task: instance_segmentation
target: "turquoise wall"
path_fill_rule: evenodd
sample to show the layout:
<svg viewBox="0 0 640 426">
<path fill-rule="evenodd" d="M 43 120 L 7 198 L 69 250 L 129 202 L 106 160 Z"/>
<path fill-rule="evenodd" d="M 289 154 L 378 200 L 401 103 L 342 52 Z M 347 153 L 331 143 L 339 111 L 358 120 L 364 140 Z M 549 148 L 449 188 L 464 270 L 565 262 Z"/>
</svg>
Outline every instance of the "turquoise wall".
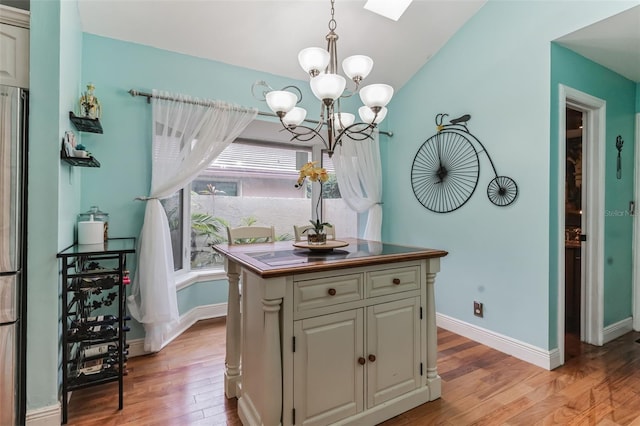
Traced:
<svg viewBox="0 0 640 426">
<path fill-rule="evenodd" d="M 178 305 L 180 314 L 184 314 L 195 308 L 200 306 L 211 305 L 226 303 L 228 292 L 227 280 L 217 280 L 219 281 L 203 282 L 196 283 L 182 290 L 178 294 Z"/>
<path fill-rule="evenodd" d="M 81 35 L 76 1 L 31 2 L 30 61 L 30 133 L 28 200 L 28 230 L 27 351 L 27 410 L 58 404 L 59 378 L 59 298 L 60 290 L 58 262 L 55 255 L 60 249 L 72 243 L 73 238 L 62 234 L 58 230 L 68 229 L 73 218 L 68 217 L 79 199 L 77 176 L 67 170 L 59 160 L 60 143 L 65 130 L 69 129 L 68 112 L 73 106 L 80 74 L 81 52 Z"/>
<path fill-rule="evenodd" d="M 389 127 L 394 130 L 394 137 L 384 146 L 384 211 L 383 240 L 441 248 L 451 252 L 443 261 L 436 285 L 436 305 L 439 313 L 543 349 L 556 348 L 554 309 L 555 294 L 549 290 L 549 265 L 550 105 L 550 43 L 555 39 L 639 3 L 636 2 L 580 2 L 490 1 L 397 93 L 391 103 Z M 448 214 L 431 213 L 418 203 L 411 188 L 410 175 L 413 159 L 420 145 L 436 132 L 434 119 L 437 113 L 449 113 L 451 118 L 469 113 L 472 117 L 468 124 L 469 130 L 482 141 L 495 164 L 499 174 L 512 177 L 519 186 L 519 198 L 509 207 L 496 207 L 487 199 L 486 188 L 493 176 L 486 154 L 480 153 L 481 172 L 477 189 L 469 201 L 460 209 Z M 485 303 L 485 318 L 474 317 L 473 300 Z"/>
<path fill-rule="evenodd" d="M 636 83 L 561 46 L 554 43 L 551 47 L 552 68 L 551 73 L 551 154 L 553 163 L 557 165 L 558 105 L 558 85 L 562 84 L 586 93 L 606 101 L 605 189 L 604 246 L 604 327 L 608 326 L 632 316 L 632 248 L 633 218 L 628 212 L 629 202 L 634 199 L 634 170 L 635 154 L 634 143 L 636 88 Z M 616 179 L 616 162 L 618 152 L 614 143 L 619 134 L 625 142 L 621 153 L 622 175 L 621 179 Z M 550 200 L 557 200 L 558 184 L 557 177 L 551 181 Z M 558 234 L 550 235 L 551 246 L 550 257 L 552 264 L 557 255 L 553 241 L 557 240 Z M 558 217 L 556 202 L 550 212 L 550 218 Z M 552 274 L 551 287 L 556 290 L 557 283 Z"/>
</svg>

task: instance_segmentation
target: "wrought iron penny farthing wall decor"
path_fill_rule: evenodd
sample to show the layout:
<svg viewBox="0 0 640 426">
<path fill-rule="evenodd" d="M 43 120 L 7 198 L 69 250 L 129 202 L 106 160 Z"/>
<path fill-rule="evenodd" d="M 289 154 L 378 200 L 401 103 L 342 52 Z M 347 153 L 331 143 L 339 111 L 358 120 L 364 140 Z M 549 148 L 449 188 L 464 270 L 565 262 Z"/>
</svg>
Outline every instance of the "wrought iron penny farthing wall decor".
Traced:
<svg viewBox="0 0 640 426">
<path fill-rule="evenodd" d="M 448 125 L 443 123 L 448 114 L 441 113 L 436 115 L 437 133 L 425 141 L 419 149 L 414 159 L 411 172 L 411 182 L 414 194 L 420 203 L 428 210 L 439 213 L 447 213 L 458 209 L 468 201 L 477 187 L 480 169 L 479 152 L 487 155 L 495 176 L 490 182 L 487 188 L 487 196 L 492 203 L 500 207 L 512 204 L 518 195 L 517 185 L 512 178 L 498 175 L 496 168 L 488 152 L 480 140 L 468 131 L 467 124 L 471 117 L 469 114 L 450 120 Z M 472 140 L 481 148 L 478 152 Z"/>
</svg>

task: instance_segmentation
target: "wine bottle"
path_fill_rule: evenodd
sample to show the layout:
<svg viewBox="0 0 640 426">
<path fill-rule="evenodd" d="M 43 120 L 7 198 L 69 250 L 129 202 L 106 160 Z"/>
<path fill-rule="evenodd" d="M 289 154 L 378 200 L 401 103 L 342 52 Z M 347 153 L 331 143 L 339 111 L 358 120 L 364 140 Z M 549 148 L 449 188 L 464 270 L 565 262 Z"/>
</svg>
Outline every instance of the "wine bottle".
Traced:
<svg viewBox="0 0 640 426">
<path fill-rule="evenodd" d="M 114 356 L 118 354 L 118 346 L 114 344 L 106 343 L 100 344 L 87 346 L 83 348 L 83 356 L 85 360 L 89 360 L 102 357 L 109 355 L 114 355 Z"/>
<path fill-rule="evenodd" d="M 112 325 L 118 321 L 118 317 L 111 315 L 102 315 L 94 317 L 81 318 L 77 320 L 73 320 L 71 323 L 71 328 L 79 328 L 83 326 L 90 327 L 101 325 Z"/>
<path fill-rule="evenodd" d="M 117 360 L 111 357 L 105 357 L 87 361 L 85 361 L 80 364 L 77 369 L 77 375 L 91 375 L 96 374 L 104 370 L 113 369 L 118 362 Z"/>
</svg>

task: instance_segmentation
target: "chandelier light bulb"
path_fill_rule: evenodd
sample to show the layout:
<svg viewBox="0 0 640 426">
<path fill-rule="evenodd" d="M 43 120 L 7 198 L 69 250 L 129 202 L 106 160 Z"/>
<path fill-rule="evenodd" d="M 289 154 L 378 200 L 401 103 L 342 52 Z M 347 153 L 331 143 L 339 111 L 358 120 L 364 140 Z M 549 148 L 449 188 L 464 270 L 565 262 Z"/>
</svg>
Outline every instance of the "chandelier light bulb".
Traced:
<svg viewBox="0 0 640 426">
<path fill-rule="evenodd" d="M 362 88 L 360 91 L 360 97 L 363 103 L 370 108 L 379 107 L 383 107 L 387 105 L 393 95 L 393 88 L 386 84 L 372 84 Z"/>
<path fill-rule="evenodd" d="M 286 114 L 282 119 L 283 124 L 289 127 L 295 127 L 299 125 L 303 122 L 306 117 L 307 112 L 304 108 L 298 107 L 294 107 L 288 112 Z"/>
<path fill-rule="evenodd" d="M 350 126 L 355 122 L 355 115 L 350 113 L 334 113 L 333 116 L 334 125 L 336 129 L 341 130 Z"/>
<path fill-rule="evenodd" d="M 333 101 L 342 95 L 346 86 L 346 79 L 338 74 L 321 74 L 311 79 L 310 84 L 313 94 L 320 100 L 326 103 L 327 100 Z"/>
<path fill-rule="evenodd" d="M 273 112 L 279 116 L 282 116 L 294 108 L 298 100 L 297 96 L 293 93 L 288 91 L 271 91 L 266 94 L 265 98 L 267 103 L 269 107 Z"/>
<path fill-rule="evenodd" d="M 387 107 L 381 107 L 376 116 L 375 112 L 367 106 L 361 106 L 358 111 L 361 119 L 364 123 L 371 124 L 377 124 L 384 120 L 386 116 L 387 112 Z M 373 120 L 375 116 L 375 121 Z"/>
<path fill-rule="evenodd" d="M 300 51 L 298 55 L 298 60 L 301 67 L 309 74 L 313 77 L 317 76 L 318 74 L 326 69 L 330 60 L 330 56 L 328 51 L 324 49 L 316 47 L 309 47 L 311 48 L 306 48 Z"/>
<path fill-rule="evenodd" d="M 358 82 L 362 80 L 368 76 L 372 69 L 373 65 L 373 61 L 370 57 L 362 55 L 354 55 L 348 57 L 343 60 L 342 65 L 344 73 L 351 79 Z"/>
</svg>

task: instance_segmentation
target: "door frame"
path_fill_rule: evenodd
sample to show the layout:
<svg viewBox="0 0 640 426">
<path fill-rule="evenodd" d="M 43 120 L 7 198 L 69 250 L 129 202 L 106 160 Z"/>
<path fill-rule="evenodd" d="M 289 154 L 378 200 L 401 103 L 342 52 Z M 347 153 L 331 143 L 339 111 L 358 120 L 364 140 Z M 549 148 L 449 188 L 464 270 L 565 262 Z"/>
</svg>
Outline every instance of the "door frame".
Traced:
<svg viewBox="0 0 640 426">
<path fill-rule="evenodd" d="M 566 108 L 569 107 L 583 112 L 583 142 L 586 146 L 587 155 L 583 162 L 583 172 L 586 197 L 583 201 L 584 220 L 587 240 L 582 243 L 582 270 L 586 272 L 581 277 L 582 284 L 581 321 L 581 340 L 599 346 L 603 345 L 604 299 L 603 293 L 604 269 L 604 200 L 606 101 L 564 85 L 559 84 L 558 132 L 558 239 L 557 243 L 558 253 L 558 277 L 557 334 L 560 365 L 564 364 L 565 306 L 565 211 L 566 149 Z"/>
<path fill-rule="evenodd" d="M 638 212 L 638 203 L 640 199 L 640 113 L 637 113 L 635 123 L 635 171 L 634 175 L 635 199 L 635 206 L 633 214 L 633 245 L 632 250 L 633 280 L 633 297 L 632 301 L 633 317 L 633 329 L 640 332 L 640 215 Z"/>
</svg>

